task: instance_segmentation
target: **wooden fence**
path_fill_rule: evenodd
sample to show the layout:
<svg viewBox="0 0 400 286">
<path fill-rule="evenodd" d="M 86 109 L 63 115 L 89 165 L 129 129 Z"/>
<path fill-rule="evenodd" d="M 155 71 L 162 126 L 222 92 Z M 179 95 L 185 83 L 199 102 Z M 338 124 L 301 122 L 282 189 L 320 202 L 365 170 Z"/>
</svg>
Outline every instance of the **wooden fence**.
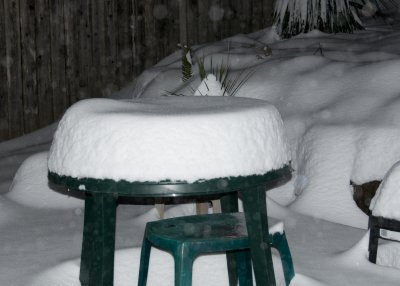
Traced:
<svg viewBox="0 0 400 286">
<path fill-rule="evenodd" d="M 133 79 L 142 71 L 177 49 L 177 43 L 194 44 L 215 41 L 239 33 L 246 33 L 260 29 L 271 24 L 272 0 L 0 0 L 0 141 L 20 136 L 47 125 L 60 118 L 68 106 L 81 99 L 92 97 L 104 97 L 121 88 Z"/>
</svg>

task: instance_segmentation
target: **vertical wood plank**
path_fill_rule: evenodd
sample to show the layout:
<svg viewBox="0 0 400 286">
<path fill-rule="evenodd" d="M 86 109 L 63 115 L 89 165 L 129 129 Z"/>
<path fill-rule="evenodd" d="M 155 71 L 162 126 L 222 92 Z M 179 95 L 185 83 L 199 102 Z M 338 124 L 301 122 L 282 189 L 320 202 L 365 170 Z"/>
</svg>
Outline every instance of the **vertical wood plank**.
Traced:
<svg viewBox="0 0 400 286">
<path fill-rule="evenodd" d="M 168 18 L 169 16 L 170 25 L 168 31 L 169 47 L 168 49 L 170 53 L 175 52 L 178 48 L 178 43 L 180 43 L 180 34 L 176 32 L 179 31 L 179 16 L 178 18 L 179 12 L 179 4 L 177 0 L 173 0 L 175 1 L 169 1 L 168 5 L 169 14 Z M 196 35 L 197 33 L 197 24 L 194 28 L 196 29 Z M 197 6 L 196 9 L 197 11 Z"/>
<path fill-rule="evenodd" d="M 32 132 L 38 128 L 38 109 L 37 86 L 36 51 L 35 26 L 35 1 L 33 0 L 20 1 L 20 19 L 22 58 L 22 83 L 23 105 L 24 133 Z"/>
<path fill-rule="evenodd" d="M 0 0 L 0 141 L 5 140 L 9 138 L 9 131 L 8 112 L 9 114 L 8 105 L 7 77 L 7 71 L 9 63 L 7 56 L 6 49 L 5 21 L 5 15 L 4 2 Z"/>
<path fill-rule="evenodd" d="M 236 32 L 235 34 L 241 33 L 242 29 L 241 28 L 241 22 L 240 18 L 242 13 L 240 9 L 241 9 L 241 0 L 230 0 L 230 7 L 231 13 L 229 25 L 230 32 Z"/>
<path fill-rule="evenodd" d="M 52 0 L 50 3 L 50 26 L 51 60 L 52 92 L 53 112 L 55 120 L 60 118 L 68 106 L 69 104 L 68 88 L 67 84 L 66 63 L 67 53 L 66 49 L 65 34 L 64 0 Z"/>
<path fill-rule="evenodd" d="M 228 0 L 220 0 L 220 6 L 224 13 L 219 26 L 220 26 L 220 35 L 221 39 L 223 39 L 232 36 L 231 21 L 232 13 L 233 13 L 231 8 L 230 1 Z"/>
<path fill-rule="evenodd" d="M 206 0 L 202 1 L 198 1 L 198 20 L 197 24 L 198 28 L 198 37 L 199 43 L 204 43 L 208 41 L 208 27 L 209 19 L 208 14 L 209 4 L 209 0 Z"/>
<path fill-rule="evenodd" d="M 197 23 L 198 17 L 198 9 L 196 1 L 192 0 L 187 0 L 186 3 L 186 22 L 187 28 L 186 26 L 187 34 L 187 45 L 192 46 L 198 42 L 198 27 Z"/>
<path fill-rule="evenodd" d="M 274 22 L 273 16 L 274 12 L 274 0 L 264 0 L 263 18 L 264 19 L 263 26 L 266 27 L 271 27 Z"/>
<path fill-rule="evenodd" d="M 51 75 L 50 52 L 50 45 L 49 41 L 50 35 L 50 9 L 48 0 L 36 0 L 35 4 L 36 6 L 36 27 L 35 32 L 37 56 L 36 66 L 37 72 L 37 82 L 39 127 L 46 126 L 53 122 L 52 93 L 51 83 L 52 81 Z"/>
<path fill-rule="evenodd" d="M 78 91 L 77 100 L 81 99 L 90 98 L 91 94 L 89 86 L 89 75 L 92 64 L 91 49 L 92 40 L 91 25 L 90 17 L 91 13 L 91 0 L 80 0 L 80 4 L 78 12 L 79 22 L 78 21 L 79 37 L 77 40 L 79 43 L 76 48 L 78 51 L 77 58 L 79 58 L 79 63 L 76 67 L 79 69 L 78 78 L 79 83 L 78 86 Z"/>
<path fill-rule="evenodd" d="M 274 0 L 263 0 L 263 16 L 262 26 L 265 28 L 273 25 L 273 14 L 274 4 Z"/>
<path fill-rule="evenodd" d="M 180 38 L 180 43 L 182 46 L 182 47 L 189 44 L 188 41 L 188 27 L 187 8 L 187 1 L 185 0 L 178 0 L 179 2 L 179 20 L 180 28 L 179 32 Z"/>
<path fill-rule="evenodd" d="M 7 86 L 8 96 L 9 124 L 10 128 L 9 133 L 10 138 L 14 138 L 23 134 L 23 108 L 22 91 L 21 68 L 21 53 L 20 30 L 20 5 L 19 0 L 5 0 L 4 3 L 5 11 L 7 11 L 5 18 L 6 53 L 7 61 Z"/>
<path fill-rule="evenodd" d="M 65 34 L 66 62 L 65 60 L 66 66 L 65 65 L 66 73 L 67 84 L 68 94 L 68 101 L 70 105 L 76 101 L 76 95 L 74 92 L 74 73 L 73 69 L 75 64 L 74 51 L 74 29 L 73 25 L 74 3 L 68 1 L 64 1 L 64 28 Z"/>
<path fill-rule="evenodd" d="M 154 19 L 155 29 L 155 40 L 152 47 L 156 50 L 156 57 L 154 63 L 155 64 L 162 59 L 167 55 L 168 43 L 168 29 L 169 29 L 168 10 L 167 6 L 165 4 L 166 0 L 154 0 L 154 5 L 152 15 Z"/>
<path fill-rule="evenodd" d="M 157 52 L 155 47 L 157 40 L 156 38 L 155 19 L 153 15 L 154 4 L 155 0 L 146 0 L 144 6 L 144 17 L 145 33 L 144 31 L 145 39 L 145 51 L 144 68 L 148 68 L 152 66 L 155 62 L 157 57 Z"/>
<path fill-rule="evenodd" d="M 104 1 L 92 1 L 92 14 L 91 18 L 92 24 L 92 66 L 91 77 L 90 82 L 93 88 L 92 91 L 92 97 L 103 97 L 103 80 L 106 76 L 105 53 L 105 39 L 104 6 Z"/>
<path fill-rule="evenodd" d="M 211 42 L 217 41 L 221 39 L 220 30 L 220 20 L 218 20 L 218 15 L 217 17 L 220 7 L 220 0 L 211 0 L 211 6 L 210 4 L 209 9 L 207 12 L 207 16 L 209 21 L 208 30 L 208 41 Z"/>
<path fill-rule="evenodd" d="M 132 2 L 131 0 L 120 0 L 116 2 L 116 19 L 117 41 L 117 51 L 116 74 L 116 78 L 118 86 L 122 87 L 128 82 L 132 79 L 133 73 L 133 62 L 132 39 L 133 35 L 132 30 L 136 28 L 133 22 L 134 18 L 132 14 L 133 13 Z"/>
<path fill-rule="evenodd" d="M 252 0 L 247 0 L 249 1 L 245 1 L 241 2 L 241 10 L 243 14 L 242 15 L 240 18 L 240 22 L 241 32 L 243 33 L 247 33 L 251 32 L 251 27 L 252 27 L 251 23 L 252 21 L 251 17 L 252 13 Z"/>
<path fill-rule="evenodd" d="M 262 29 L 263 27 L 263 3 L 264 5 L 263 0 L 252 0 L 252 16 L 251 14 L 252 23 L 251 21 L 252 27 L 252 31 L 256 31 Z"/>
<path fill-rule="evenodd" d="M 231 27 L 231 31 L 230 32 L 232 35 L 240 33 L 247 33 L 251 31 L 251 19 L 252 1 L 250 0 L 246 1 L 236 0 L 231 0 L 231 6 L 233 11 L 234 17 L 232 21 Z"/>
<path fill-rule="evenodd" d="M 146 56 L 145 51 L 146 50 L 145 45 L 145 34 L 146 30 L 145 19 L 145 4 L 146 0 L 132 0 L 132 26 L 133 24 L 132 33 L 132 42 L 133 64 L 134 74 L 137 75 L 145 68 L 145 60 L 144 60 Z"/>
<path fill-rule="evenodd" d="M 103 87 L 103 95 L 108 96 L 117 90 L 118 84 L 117 75 L 117 41 L 116 18 L 116 5 L 115 0 L 105 0 L 104 14 L 105 32 L 104 31 L 105 39 L 105 70 L 103 82 L 107 85 Z"/>
<path fill-rule="evenodd" d="M 80 26 L 82 14 L 82 2 L 76 0 L 74 1 L 65 1 L 64 5 L 65 27 L 66 40 L 67 56 L 67 69 L 68 89 L 70 104 L 72 104 L 82 99 L 86 98 L 87 93 L 81 91 L 80 87 L 80 83 L 82 75 L 81 64 L 81 59 L 82 57 L 80 53 L 81 46 L 80 37 L 82 30 Z"/>
</svg>

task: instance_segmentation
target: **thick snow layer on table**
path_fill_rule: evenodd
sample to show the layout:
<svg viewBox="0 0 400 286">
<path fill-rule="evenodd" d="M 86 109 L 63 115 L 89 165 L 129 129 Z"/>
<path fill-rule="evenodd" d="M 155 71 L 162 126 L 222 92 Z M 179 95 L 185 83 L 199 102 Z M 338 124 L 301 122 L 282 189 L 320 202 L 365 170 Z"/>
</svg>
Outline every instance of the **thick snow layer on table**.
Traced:
<svg viewBox="0 0 400 286">
<path fill-rule="evenodd" d="M 374 197 L 371 202 L 370 207 L 373 215 L 378 217 L 381 216 L 390 219 L 400 220 L 400 160 L 389 170 L 384 179 L 380 185 Z"/>
<path fill-rule="evenodd" d="M 48 167 L 51 172 L 78 178 L 87 177 L 102 179 L 137 181 L 146 181 L 179 180 L 191 182 L 201 179 L 236 176 L 259 175 L 288 164 L 290 156 L 280 115 L 275 107 L 264 101 L 245 98 L 225 97 L 163 97 L 154 99 L 140 99 L 129 101 L 119 101 L 107 99 L 94 99 L 82 101 L 71 107 L 63 117 L 55 134 L 53 143 L 50 149 Z"/>
<path fill-rule="evenodd" d="M 47 164 L 48 152 L 42 152 L 30 156 L 21 165 L 16 173 L 9 191 L 5 196 L 9 199 L 19 204 L 29 207 L 41 209 L 82 209 L 84 204 L 82 200 L 68 195 L 68 193 L 59 193 L 49 187 L 47 176 Z"/>
</svg>

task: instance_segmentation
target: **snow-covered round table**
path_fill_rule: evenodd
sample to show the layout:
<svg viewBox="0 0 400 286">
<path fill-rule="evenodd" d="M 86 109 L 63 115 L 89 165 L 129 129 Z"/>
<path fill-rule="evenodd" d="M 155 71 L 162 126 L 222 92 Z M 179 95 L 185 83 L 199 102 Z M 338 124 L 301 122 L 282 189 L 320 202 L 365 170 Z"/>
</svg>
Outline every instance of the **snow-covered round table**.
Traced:
<svg viewBox="0 0 400 286">
<path fill-rule="evenodd" d="M 280 115 L 274 107 L 266 102 L 254 99 L 227 97 L 165 97 L 124 101 L 105 99 L 94 99 L 78 102 L 67 111 L 60 122 L 49 153 L 48 168 L 48 180 L 53 184 L 85 193 L 85 217 L 81 261 L 80 281 L 82 285 L 113 285 L 116 211 L 118 197 L 167 197 L 188 196 L 195 197 L 222 194 L 226 195 L 221 201 L 223 211 L 237 211 L 237 193 L 242 198 L 251 248 L 251 252 L 257 285 L 275 285 L 271 253 L 268 241 L 268 228 L 265 191 L 285 182 L 291 177 L 290 158 Z"/>
</svg>

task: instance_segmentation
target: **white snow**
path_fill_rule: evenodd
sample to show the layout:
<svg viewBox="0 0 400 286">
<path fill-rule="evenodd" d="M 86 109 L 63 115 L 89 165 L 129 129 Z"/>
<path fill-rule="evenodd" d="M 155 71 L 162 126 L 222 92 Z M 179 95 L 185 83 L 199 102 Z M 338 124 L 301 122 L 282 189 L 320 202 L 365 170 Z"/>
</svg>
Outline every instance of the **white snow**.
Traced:
<svg viewBox="0 0 400 286">
<path fill-rule="evenodd" d="M 393 165 L 384 178 L 371 202 L 370 207 L 374 216 L 387 218 L 388 219 L 400 220 L 400 161 Z"/>
<path fill-rule="evenodd" d="M 193 265 L 193 286 L 199 286 L 203 285 L 212 286 L 228 285 L 228 274 L 226 264 L 226 256 L 223 254 L 212 254 L 210 255 L 202 255 L 197 258 Z M 156 286 L 160 285 L 167 286 L 174 286 L 174 263 L 172 255 L 166 252 L 153 247 L 151 250 L 147 286 Z M 60 286 L 80 286 L 78 278 L 79 274 L 79 260 L 73 260 L 58 265 L 49 269 L 35 278 L 29 286 L 55 285 Z M 131 269 L 139 269 L 140 255 L 140 248 L 133 248 L 129 249 L 123 249 L 116 252 L 115 263 L 115 270 L 114 284 L 120 286 L 131 285 L 136 283 L 138 279 L 138 271 L 131 271 Z M 276 280 L 278 286 L 285 285 L 281 263 L 278 257 L 274 254 L 273 258 Z M 280 223 L 277 229 L 283 227 Z"/>
<path fill-rule="evenodd" d="M 94 99 L 81 101 L 71 107 L 65 114 L 60 123 L 49 153 L 49 170 L 58 174 L 81 178 L 84 177 L 132 181 L 161 181 L 165 180 L 193 182 L 202 179 L 259 174 L 264 174 L 273 169 L 277 169 L 289 163 L 290 156 L 284 133 L 282 120 L 276 108 L 264 101 L 246 98 L 226 97 L 165 97 L 154 99 L 137 99 L 129 101 L 120 101 L 109 99 Z"/>
<path fill-rule="evenodd" d="M 42 152 L 30 156 L 21 165 L 16 173 L 9 192 L 4 196 L 7 198 L 19 204 L 29 207 L 41 209 L 82 209 L 84 205 L 82 199 L 78 199 L 72 196 L 68 196 L 68 192 L 60 193 L 55 191 L 49 187 L 47 177 L 47 164 L 48 152 Z"/>
<path fill-rule="evenodd" d="M 206 78 L 202 80 L 202 81 L 196 90 L 194 94 L 194 96 L 229 96 L 229 95 L 222 86 L 222 84 L 217 80 L 216 76 L 212 74 L 208 74 Z"/>
<path fill-rule="evenodd" d="M 284 232 L 284 224 L 283 222 L 279 222 L 272 226 L 270 226 L 269 231 L 270 234 L 278 233 L 283 234 Z"/>
<path fill-rule="evenodd" d="M 400 158 L 400 27 L 396 18 L 387 20 L 393 25 L 374 23 L 364 31 L 351 34 L 326 34 L 315 31 L 287 40 L 279 40 L 275 32 L 269 28 L 250 35 L 238 35 L 224 41 L 191 47 L 194 54 L 215 61 L 228 59 L 232 77 L 249 67 L 256 71 L 235 96 L 266 100 L 276 106 L 282 117 L 295 171 L 293 179 L 287 184 L 267 193 L 268 213 L 275 219 L 283 222 L 293 258 L 296 274 L 290 285 L 303 286 L 327 285 L 376 286 L 391 286 L 400 284 L 399 242 L 379 243 L 377 265 L 368 262 L 368 244 L 367 217 L 357 207 L 352 198 L 351 180 L 359 184 L 369 181 L 386 179 L 385 175 Z M 54 129 L 54 125 L 23 137 L 0 143 L 0 285 L 24 286 L 29 285 L 78 285 L 78 273 L 83 217 L 82 209 L 71 207 L 74 198 L 59 194 L 56 201 L 51 200 L 53 208 L 49 207 L 50 191 L 45 184 L 45 154 L 38 154 L 21 165 L 25 159 L 38 152 L 48 151 Z M 116 286 L 135 284 L 139 260 L 139 249 L 146 221 L 159 219 L 154 206 L 143 206 L 139 204 L 119 207 L 116 242 Z M 177 51 L 143 73 L 133 84 L 113 97 L 121 99 L 159 97 L 169 90 L 184 94 L 201 83 L 196 74 L 186 83 L 181 83 L 181 52 Z M 195 266 L 194 285 L 213 285 L 203 282 L 207 277 L 215 285 L 227 285 L 224 256 L 213 255 L 199 258 Z M 166 253 L 153 251 L 152 268 L 149 278 L 156 284 L 172 283 L 172 258 Z M 193 214 L 195 207 L 190 204 L 166 207 L 166 217 Z M 272 50 L 272 56 L 263 55 L 263 49 L 267 44 Z M 125 153 L 134 148 L 132 144 L 124 149 L 112 151 Z M 280 262 L 273 264 L 279 274 Z M 37 181 L 41 181 L 33 188 L 28 187 Z"/>
</svg>

